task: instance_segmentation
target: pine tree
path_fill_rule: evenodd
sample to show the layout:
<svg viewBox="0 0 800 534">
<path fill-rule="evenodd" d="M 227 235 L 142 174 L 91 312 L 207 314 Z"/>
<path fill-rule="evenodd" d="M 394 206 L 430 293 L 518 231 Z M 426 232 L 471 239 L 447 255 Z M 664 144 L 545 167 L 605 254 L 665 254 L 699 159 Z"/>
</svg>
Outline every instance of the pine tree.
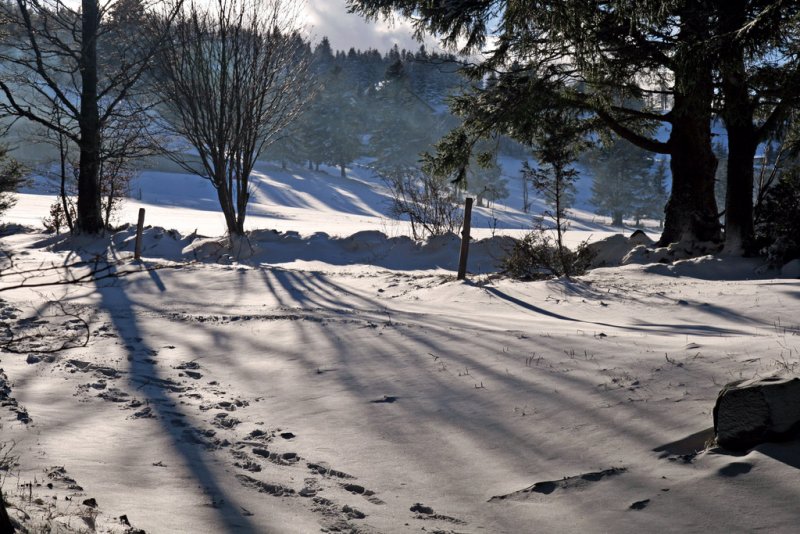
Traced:
<svg viewBox="0 0 800 534">
<path fill-rule="evenodd" d="M 391 63 L 386 70 L 384 79 L 372 93 L 372 97 L 378 111 L 376 115 L 370 142 L 371 155 L 376 158 L 375 167 L 384 170 L 394 170 L 416 168 L 420 166 L 421 153 L 430 149 L 437 136 L 438 126 L 433 109 L 410 88 L 407 73 L 402 61 L 398 58 Z"/>
<path fill-rule="evenodd" d="M 325 163 L 339 167 L 342 178 L 346 176 L 346 166 L 361 156 L 363 151 L 359 129 L 362 123 L 360 119 L 362 110 L 361 99 L 354 87 L 349 84 L 344 72 L 338 65 L 329 76 L 322 94 L 320 115 L 317 119 L 325 132 L 326 142 L 322 148 L 321 158 Z"/>
<path fill-rule="evenodd" d="M 305 163 L 308 159 L 306 153 L 306 149 L 302 141 L 302 134 L 299 128 L 302 121 L 302 117 L 291 127 L 286 129 L 265 151 L 261 159 L 280 163 L 281 166 L 285 171 L 290 163 L 297 164 Z"/>
<path fill-rule="evenodd" d="M 7 147 L 0 147 L 0 215 L 14 205 L 16 200 L 13 194 L 23 184 L 23 170 L 21 165 L 17 162 L 9 157 Z"/>
<path fill-rule="evenodd" d="M 637 204 L 643 184 L 648 181 L 652 163 L 646 152 L 618 139 L 613 139 L 609 145 L 595 150 L 587 158 L 593 172 L 592 201 L 598 214 L 612 217 L 612 226 L 620 227 L 624 225 L 624 217 L 637 215 Z"/>
<path fill-rule="evenodd" d="M 663 227 L 664 215 L 664 207 L 669 196 L 666 185 L 668 173 L 667 162 L 663 159 L 659 159 L 654 169 L 647 174 L 646 178 L 638 184 L 636 196 L 637 200 L 635 204 L 633 215 L 636 222 L 636 226 L 640 226 L 642 219 L 647 218 L 659 221 L 659 227 Z"/>
<path fill-rule="evenodd" d="M 474 161 L 467 173 L 467 191 L 475 195 L 477 206 L 484 206 L 484 203 L 490 204 L 508 196 L 508 180 L 502 176 L 501 169 L 497 162 L 496 157 L 493 157 L 490 161 L 481 165 Z"/>
<path fill-rule="evenodd" d="M 535 169 L 526 162 L 523 166 L 523 175 L 530 180 L 534 188 L 545 201 L 549 208 L 543 214 L 543 218 L 549 218 L 555 225 L 557 250 L 563 265 L 567 265 L 568 249 L 564 246 L 563 236 L 567 228 L 567 210 L 573 205 L 575 194 L 575 182 L 579 174 L 572 165 L 586 146 L 584 126 L 576 113 L 557 109 L 551 109 L 545 120 L 539 123 L 534 134 L 535 143 L 534 154 L 539 162 Z"/>
<path fill-rule="evenodd" d="M 472 59 L 466 70 L 476 85 L 491 72 L 498 72 L 498 83 L 488 88 L 471 91 L 452 100 L 452 112 L 465 118 L 464 125 L 438 145 L 437 162 L 430 162 L 438 171 L 462 179 L 475 142 L 490 135 L 505 134 L 527 144 L 537 123 L 544 120 L 551 106 L 574 110 L 595 128 L 607 128 L 625 140 L 653 153 L 669 155 L 673 179 L 662 244 L 688 239 L 702 241 L 719 240 L 721 235 L 713 189 L 716 162 L 711 147 L 711 119 L 716 105 L 714 55 L 708 39 L 713 36 L 718 0 L 706 2 L 664 2 L 653 0 L 589 3 L 577 0 L 552 0 L 537 2 L 454 0 L 446 3 L 417 0 L 350 0 L 350 8 L 368 17 L 388 16 L 397 11 L 412 18 L 419 36 L 430 32 Z M 662 80 L 669 83 L 671 110 L 656 109 L 650 97 L 659 94 Z M 662 125 L 669 128 L 671 138 L 665 142 L 652 134 Z M 625 103 L 631 98 L 645 100 L 649 107 L 631 107 Z"/>
</svg>

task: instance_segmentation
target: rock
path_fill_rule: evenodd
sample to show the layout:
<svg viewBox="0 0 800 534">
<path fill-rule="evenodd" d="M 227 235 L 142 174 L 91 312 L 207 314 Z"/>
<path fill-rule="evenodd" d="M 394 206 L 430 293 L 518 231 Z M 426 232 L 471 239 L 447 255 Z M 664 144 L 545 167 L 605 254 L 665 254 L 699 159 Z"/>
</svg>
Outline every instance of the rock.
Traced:
<svg viewBox="0 0 800 534">
<path fill-rule="evenodd" d="M 794 259 L 783 265 L 780 271 L 780 276 L 783 278 L 800 278 L 800 259 Z"/>
<path fill-rule="evenodd" d="M 639 229 L 634 232 L 631 236 L 627 237 L 621 234 L 616 234 L 590 244 L 586 247 L 592 252 L 592 267 L 610 267 L 622 265 L 623 261 L 635 247 L 640 246 L 647 248 L 653 245 L 654 241 L 643 231 Z"/>
<path fill-rule="evenodd" d="M 411 508 L 410 506 L 410 511 L 415 512 L 422 514 L 431 515 L 435 513 L 432 507 L 426 506 L 421 503 L 415 503 Z"/>
<path fill-rule="evenodd" d="M 342 509 L 343 513 L 350 519 L 363 519 L 367 516 L 364 513 L 354 508 L 347 505 L 344 505 Z"/>
<path fill-rule="evenodd" d="M 638 229 L 634 231 L 628 239 L 632 245 L 640 245 L 651 246 L 655 243 L 642 229 Z"/>
<path fill-rule="evenodd" d="M 767 377 L 767 378 L 733 382 L 726 385 L 719 394 L 714 410 L 714 427 L 717 443 L 724 448 L 735 451 L 744 451 L 764 442 L 792 439 L 800 428 L 800 378 Z"/>
<path fill-rule="evenodd" d="M 636 264 L 642 264 L 640 265 L 659 263 L 670 264 L 676 261 L 694 258 L 719 252 L 720 248 L 720 244 L 710 242 L 681 241 L 683 242 L 672 243 L 666 247 L 661 247 L 653 249 L 643 245 L 638 245 L 632 248 L 630 252 L 622 259 L 621 265 Z"/>
<path fill-rule="evenodd" d="M 592 254 L 592 259 L 591 263 L 592 267 L 608 267 L 620 265 L 622 258 L 626 256 L 632 248 L 632 244 L 627 237 L 621 234 L 616 234 L 603 239 L 589 244 L 587 247 Z"/>
</svg>

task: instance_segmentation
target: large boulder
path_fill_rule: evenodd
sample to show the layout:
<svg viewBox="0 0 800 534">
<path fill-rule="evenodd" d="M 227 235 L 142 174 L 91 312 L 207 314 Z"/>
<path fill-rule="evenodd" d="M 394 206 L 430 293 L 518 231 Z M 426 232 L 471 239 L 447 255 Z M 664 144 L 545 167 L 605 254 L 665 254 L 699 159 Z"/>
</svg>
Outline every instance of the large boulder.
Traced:
<svg viewBox="0 0 800 534">
<path fill-rule="evenodd" d="M 719 394 L 713 413 L 716 438 L 719 445 L 733 451 L 745 451 L 763 442 L 784 440 L 794 438 L 800 429 L 800 378 L 769 377 L 765 378 L 733 382 L 726 385 Z"/>
</svg>

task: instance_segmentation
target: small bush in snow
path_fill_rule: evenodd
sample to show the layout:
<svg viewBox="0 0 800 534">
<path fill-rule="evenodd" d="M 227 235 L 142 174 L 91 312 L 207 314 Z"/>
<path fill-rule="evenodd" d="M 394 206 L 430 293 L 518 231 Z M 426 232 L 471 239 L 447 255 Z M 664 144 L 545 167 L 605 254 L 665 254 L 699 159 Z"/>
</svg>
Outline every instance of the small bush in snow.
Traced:
<svg viewBox="0 0 800 534">
<path fill-rule="evenodd" d="M 800 167 L 796 166 L 786 171 L 775 185 L 766 193 L 763 203 L 759 205 L 756 211 L 756 237 L 759 248 L 767 255 L 770 263 L 774 265 L 781 265 L 795 258 L 800 258 Z"/>
<path fill-rule="evenodd" d="M 68 197 L 65 198 L 59 198 L 50 206 L 49 215 L 42 219 L 42 223 L 46 231 L 53 233 L 60 234 L 62 230 L 71 230 L 71 222 L 77 218 L 74 202 Z M 68 217 L 63 206 L 66 204 L 69 210 L 69 215 Z"/>
<path fill-rule="evenodd" d="M 574 276 L 584 274 L 590 266 L 594 254 L 588 247 L 586 242 L 580 243 L 576 249 L 572 250 L 565 246 L 559 248 L 554 239 L 547 234 L 545 230 L 538 229 L 529 233 L 522 239 L 517 241 L 502 262 L 502 271 L 514 278 L 533 280 L 545 279 L 562 276 Z"/>
<path fill-rule="evenodd" d="M 463 216 L 452 184 L 446 178 L 438 178 L 417 169 L 397 169 L 399 170 L 383 173 L 383 179 L 391 191 L 392 199 L 391 213 L 398 217 L 409 217 L 414 239 L 454 233 L 462 226 Z"/>
</svg>

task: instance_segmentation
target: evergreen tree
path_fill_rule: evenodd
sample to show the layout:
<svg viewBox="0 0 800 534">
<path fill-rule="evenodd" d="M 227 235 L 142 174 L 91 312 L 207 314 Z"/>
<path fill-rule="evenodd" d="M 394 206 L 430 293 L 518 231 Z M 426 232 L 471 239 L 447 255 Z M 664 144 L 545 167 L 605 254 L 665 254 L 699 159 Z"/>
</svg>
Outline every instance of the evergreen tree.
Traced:
<svg viewBox="0 0 800 534">
<path fill-rule="evenodd" d="M 575 181 L 578 176 L 577 170 L 572 166 L 586 145 L 584 126 L 576 113 L 555 108 L 551 108 L 544 121 L 538 124 L 533 134 L 535 141 L 534 154 L 539 162 L 535 169 L 526 162 L 523 166 L 523 175 L 530 180 L 534 188 L 545 201 L 549 208 L 542 215 L 552 221 L 555 226 L 557 251 L 562 260 L 562 265 L 568 265 L 567 256 L 568 252 L 563 241 L 563 235 L 567 228 L 567 210 L 573 205 L 575 194 Z"/>
<path fill-rule="evenodd" d="M 303 142 L 302 133 L 300 129 L 303 119 L 302 115 L 292 127 L 286 129 L 265 151 L 261 159 L 279 162 L 281 166 L 285 171 L 288 167 L 289 163 L 298 164 L 308 162 L 307 151 Z"/>
<path fill-rule="evenodd" d="M 320 115 L 316 118 L 320 123 L 326 139 L 320 157 L 325 163 L 339 167 L 342 178 L 346 176 L 346 167 L 361 155 L 363 151 L 359 132 L 361 111 L 361 99 L 353 87 L 349 85 L 342 69 L 338 65 L 329 76 L 322 94 Z"/>
<path fill-rule="evenodd" d="M 23 169 L 19 163 L 9 158 L 7 147 L 0 147 L 0 215 L 10 208 L 15 204 L 16 200 L 13 195 L 22 184 L 23 180 Z"/>
<path fill-rule="evenodd" d="M 314 49 L 312 56 L 312 72 L 318 76 L 325 76 L 334 68 L 335 58 L 329 41 L 327 37 L 323 37 Z"/>
<path fill-rule="evenodd" d="M 716 162 L 711 147 L 711 119 L 715 102 L 715 72 L 708 40 L 713 34 L 716 12 L 714 2 L 663 2 L 659 1 L 586 3 L 580 0 L 553 0 L 533 2 L 455 0 L 447 3 L 418 0 L 348 0 L 351 9 L 369 17 L 389 16 L 394 9 L 413 19 L 418 35 L 430 32 L 463 53 L 482 58 L 465 70 L 476 83 L 492 72 L 498 72 L 498 82 L 491 87 L 469 92 L 452 100 L 453 113 L 465 117 L 464 125 L 439 144 L 438 155 L 429 162 L 436 171 L 463 179 L 473 145 L 480 139 L 500 132 L 527 144 L 534 123 L 543 121 L 552 106 L 571 109 L 594 128 L 608 128 L 623 139 L 651 152 L 670 155 L 672 185 L 661 242 L 665 244 L 686 239 L 705 241 L 721 238 L 713 189 Z M 630 98 L 652 102 L 664 80 L 669 88 L 671 109 L 666 113 L 650 104 L 643 109 L 626 105 Z M 669 126 L 670 140 L 662 141 L 652 134 L 661 125 Z"/>
<path fill-rule="evenodd" d="M 420 152 L 430 149 L 431 144 L 444 129 L 455 124 L 452 116 L 436 109 L 448 92 L 460 82 L 460 75 L 452 65 L 453 57 L 430 53 L 423 47 L 413 53 L 395 46 L 384 55 L 373 49 L 362 51 L 351 48 L 347 51 L 334 51 L 324 37 L 313 49 L 313 71 L 317 88 L 315 95 L 291 130 L 283 133 L 278 141 L 265 153 L 265 158 L 278 161 L 284 166 L 291 162 L 306 162 L 312 170 L 323 164 L 337 165 L 344 177 L 348 165 L 366 153 L 376 158 L 376 166 L 402 168 L 418 167 Z M 364 146 L 364 138 L 370 139 L 369 147 Z M 450 66 L 443 74 L 442 64 Z M 449 84 L 446 90 L 440 87 Z"/>
<path fill-rule="evenodd" d="M 371 95 L 378 111 L 376 115 L 374 127 L 370 140 L 371 155 L 376 158 L 375 167 L 384 170 L 394 170 L 417 168 L 420 164 L 421 153 L 430 149 L 437 136 L 438 125 L 433 109 L 422 99 L 411 90 L 405 67 L 399 57 L 387 67 L 384 80 L 375 89 Z M 394 48 L 395 53 L 399 56 L 399 52 Z"/>
<path fill-rule="evenodd" d="M 624 225 L 624 217 L 637 215 L 637 204 L 644 184 L 649 181 L 652 162 L 647 153 L 626 142 L 615 138 L 606 146 L 595 149 L 587 158 L 593 172 L 592 200 L 598 214 L 612 217 L 612 225 L 620 227 Z"/>
<path fill-rule="evenodd" d="M 655 168 L 648 173 L 645 180 L 641 181 L 638 185 L 637 190 L 637 200 L 635 204 L 633 215 L 636 221 L 636 225 L 639 226 L 643 218 L 653 219 L 659 221 L 659 227 L 663 227 L 664 213 L 664 209 L 668 196 L 666 184 L 668 173 L 667 162 L 663 159 L 659 159 Z"/>
<path fill-rule="evenodd" d="M 726 168 L 725 221 L 725 248 L 728 253 L 737 254 L 754 250 L 754 163 L 758 146 L 772 137 L 779 128 L 787 121 L 800 100 L 800 57 L 797 53 L 800 43 L 797 20 L 800 15 L 800 4 L 796 2 L 777 3 L 772 0 L 715 0 L 709 3 L 713 6 L 714 39 L 710 40 L 713 62 L 718 72 L 719 88 L 722 104 L 719 114 L 725 125 L 728 137 L 728 160 Z"/>
<path fill-rule="evenodd" d="M 769 0 L 637 1 L 586 2 L 579 0 L 548 0 L 540 2 L 453 0 L 447 3 L 418 0 L 348 0 L 351 9 L 368 17 L 389 16 L 395 11 L 411 18 L 419 36 L 429 32 L 465 54 L 485 58 L 468 71 L 476 82 L 495 70 L 501 77 L 520 78 L 519 84 L 462 99 L 453 109 L 471 119 L 466 135 L 453 134 L 466 142 L 492 131 L 511 134 L 526 118 L 515 111 L 527 101 L 553 91 L 570 93 L 564 104 L 584 111 L 586 119 L 597 119 L 624 139 L 648 151 L 670 156 L 672 183 L 661 244 L 682 240 L 718 241 L 721 235 L 714 190 L 716 162 L 712 149 L 710 124 L 714 115 L 721 116 L 728 132 L 729 163 L 726 170 L 725 249 L 734 254 L 746 251 L 753 234 L 754 159 L 758 146 L 769 138 L 800 103 L 800 34 L 797 23 L 800 13 L 800 3 Z M 444 156 L 438 168 L 456 172 L 468 162 L 462 150 Z M 623 101 L 629 96 L 643 97 L 648 104 L 644 110 L 627 107 Z M 668 126 L 671 136 L 666 143 L 652 136 L 653 126 Z M 524 77 L 508 68 L 513 60 L 523 61 Z"/>
<path fill-rule="evenodd" d="M 480 162 L 475 158 L 467 173 L 467 179 L 466 186 L 467 191 L 475 195 L 477 207 L 487 205 L 507 197 L 509 193 L 508 188 L 508 180 L 502 176 L 502 171 L 497 161 L 496 155 L 491 152 L 488 146 L 484 148 L 484 156 Z"/>
</svg>

